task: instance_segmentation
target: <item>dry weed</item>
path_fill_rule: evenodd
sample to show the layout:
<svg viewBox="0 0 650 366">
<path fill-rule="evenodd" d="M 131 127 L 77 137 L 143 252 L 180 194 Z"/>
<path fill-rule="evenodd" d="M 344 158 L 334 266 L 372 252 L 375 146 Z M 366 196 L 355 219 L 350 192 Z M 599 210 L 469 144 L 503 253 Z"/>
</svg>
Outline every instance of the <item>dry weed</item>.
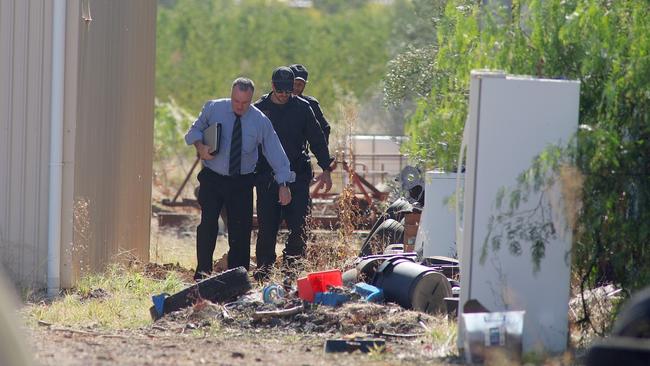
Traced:
<svg viewBox="0 0 650 366">
<path fill-rule="evenodd" d="M 570 229 L 575 230 L 579 214 L 582 208 L 582 192 L 585 177 L 579 170 L 577 167 L 565 164 L 560 167 L 559 173 L 559 177 L 561 184 L 561 191 L 564 204 L 565 215 Z"/>
</svg>

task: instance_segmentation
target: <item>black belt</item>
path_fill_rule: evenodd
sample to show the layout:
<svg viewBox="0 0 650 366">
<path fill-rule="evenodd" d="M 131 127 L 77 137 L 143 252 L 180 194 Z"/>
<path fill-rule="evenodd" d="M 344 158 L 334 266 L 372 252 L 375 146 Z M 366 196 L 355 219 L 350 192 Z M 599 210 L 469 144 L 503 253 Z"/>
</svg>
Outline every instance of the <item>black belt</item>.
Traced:
<svg viewBox="0 0 650 366">
<path fill-rule="evenodd" d="M 254 175 L 254 173 L 243 174 L 231 176 L 229 175 L 223 175 L 218 173 L 207 167 L 203 168 L 206 172 L 206 173 L 212 176 L 225 179 L 232 179 L 245 178 L 250 177 Z"/>
</svg>

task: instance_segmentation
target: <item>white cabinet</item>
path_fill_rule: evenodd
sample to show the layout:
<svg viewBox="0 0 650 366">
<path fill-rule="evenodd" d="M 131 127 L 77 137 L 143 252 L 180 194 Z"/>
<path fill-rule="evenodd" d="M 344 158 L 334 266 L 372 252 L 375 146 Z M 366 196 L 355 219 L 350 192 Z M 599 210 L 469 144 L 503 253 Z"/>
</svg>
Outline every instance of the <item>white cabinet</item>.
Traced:
<svg viewBox="0 0 650 366">
<path fill-rule="evenodd" d="M 566 144 L 577 130 L 580 83 L 576 81 L 540 79 L 512 76 L 496 72 L 473 71 L 471 76 L 470 89 L 470 108 L 465 127 L 461 157 L 465 163 L 464 180 L 459 182 L 457 229 L 461 264 L 461 293 L 459 310 L 470 299 L 475 299 L 491 311 L 525 310 L 523 352 L 538 351 L 556 353 L 565 350 L 567 343 L 571 237 L 571 231 L 567 230 L 561 206 L 562 200 L 557 185 L 546 191 L 531 193 L 518 209 L 522 220 L 535 220 L 534 215 L 541 211 L 552 218 L 555 234 L 546 238 L 544 254 L 537 272 L 534 267 L 531 252 L 533 244 L 518 237 L 509 237 L 503 222 L 499 224 L 493 219 L 505 210 L 496 208 L 497 194 L 502 189 L 510 190 L 516 187 L 518 176 L 531 166 L 534 158 L 552 144 Z M 500 249 L 494 249 L 491 242 L 498 233 L 502 233 Z M 459 329 L 458 346 L 463 344 L 463 330 Z M 554 196 L 560 206 L 550 203 Z"/>
<path fill-rule="evenodd" d="M 416 252 L 422 251 L 424 257 L 433 256 L 444 256 L 457 258 L 457 251 L 454 227 L 455 223 L 455 216 L 452 209 L 453 205 L 453 195 L 456 187 L 456 173 L 448 173 L 437 171 L 427 171 L 425 178 L 425 200 L 423 212 L 420 220 L 415 245 Z"/>
</svg>

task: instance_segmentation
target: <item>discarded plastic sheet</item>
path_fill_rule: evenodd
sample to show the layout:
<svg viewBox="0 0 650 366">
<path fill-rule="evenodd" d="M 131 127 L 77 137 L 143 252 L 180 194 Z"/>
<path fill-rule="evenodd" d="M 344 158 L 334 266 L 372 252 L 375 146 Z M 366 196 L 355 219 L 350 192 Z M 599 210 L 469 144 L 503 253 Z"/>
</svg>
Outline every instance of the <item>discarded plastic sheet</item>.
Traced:
<svg viewBox="0 0 650 366">
<path fill-rule="evenodd" d="M 383 290 L 369 284 L 361 282 L 354 285 L 353 291 L 361 296 L 364 300 L 368 302 L 379 303 L 383 302 L 384 299 Z"/>
<path fill-rule="evenodd" d="M 369 338 L 371 339 L 357 339 L 353 340 L 337 339 L 331 339 L 326 341 L 324 349 L 326 353 L 339 352 L 348 352 L 359 351 L 364 353 L 368 353 L 372 350 L 381 350 L 383 353 L 383 348 L 385 345 L 385 340 L 381 339 Z"/>
</svg>

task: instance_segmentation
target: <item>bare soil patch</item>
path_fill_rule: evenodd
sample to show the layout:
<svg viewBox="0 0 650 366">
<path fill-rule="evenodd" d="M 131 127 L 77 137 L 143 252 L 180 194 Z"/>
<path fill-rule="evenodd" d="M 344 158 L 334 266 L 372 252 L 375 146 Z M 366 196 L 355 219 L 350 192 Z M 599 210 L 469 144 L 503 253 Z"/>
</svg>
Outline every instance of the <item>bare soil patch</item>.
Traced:
<svg viewBox="0 0 650 366">
<path fill-rule="evenodd" d="M 113 332 L 91 331 L 78 332 L 60 329 L 42 327 L 31 331 L 36 361 L 43 365 L 247 365 L 389 365 L 393 364 L 414 365 L 447 365 L 450 360 L 445 361 L 431 356 L 430 346 L 419 340 L 392 340 L 383 354 L 362 354 L 358 352 L 349 354 L 323 353 L 323 343 L 327 335 L 310 334 L 282 331 L 275 329 L 258 329 L 240 330 L 227 328 L 214 334 L 195 332 L 182 334 L 152 329 Z"/>
<path fill-rule="evenodd" d="M 446 319 L 404 310 L 395 305 L 381 305 L 358 303 L 346 304 L 338 308 L 315 306 L 291 317 L 253 320 L 252 312 L 268 309 L 274 305 L 261 305 L 252 300 L 256 295 L 253 290 L 244 301 L 224 305 L 201 302 L 194 306 L 168 315 L 149 326 L 134 330 L 109 331 L 96 329 L 75 329 L 45 325 L 30 330 L 36 361 L 43 365 L 295 365 L 443 365 L 460 363 L 457 357 L 441 357 L 455 343 L 455 338 L 436 342 L 432 336 L 432 327 L 445 326 Z M 356 337 L 369 337 L 386 339 L 386 347 L 364 354 L 359 352 L 338 354 L 324 352 L 325 339 L 338 338 L 352 339 Z"/>
</svg>

